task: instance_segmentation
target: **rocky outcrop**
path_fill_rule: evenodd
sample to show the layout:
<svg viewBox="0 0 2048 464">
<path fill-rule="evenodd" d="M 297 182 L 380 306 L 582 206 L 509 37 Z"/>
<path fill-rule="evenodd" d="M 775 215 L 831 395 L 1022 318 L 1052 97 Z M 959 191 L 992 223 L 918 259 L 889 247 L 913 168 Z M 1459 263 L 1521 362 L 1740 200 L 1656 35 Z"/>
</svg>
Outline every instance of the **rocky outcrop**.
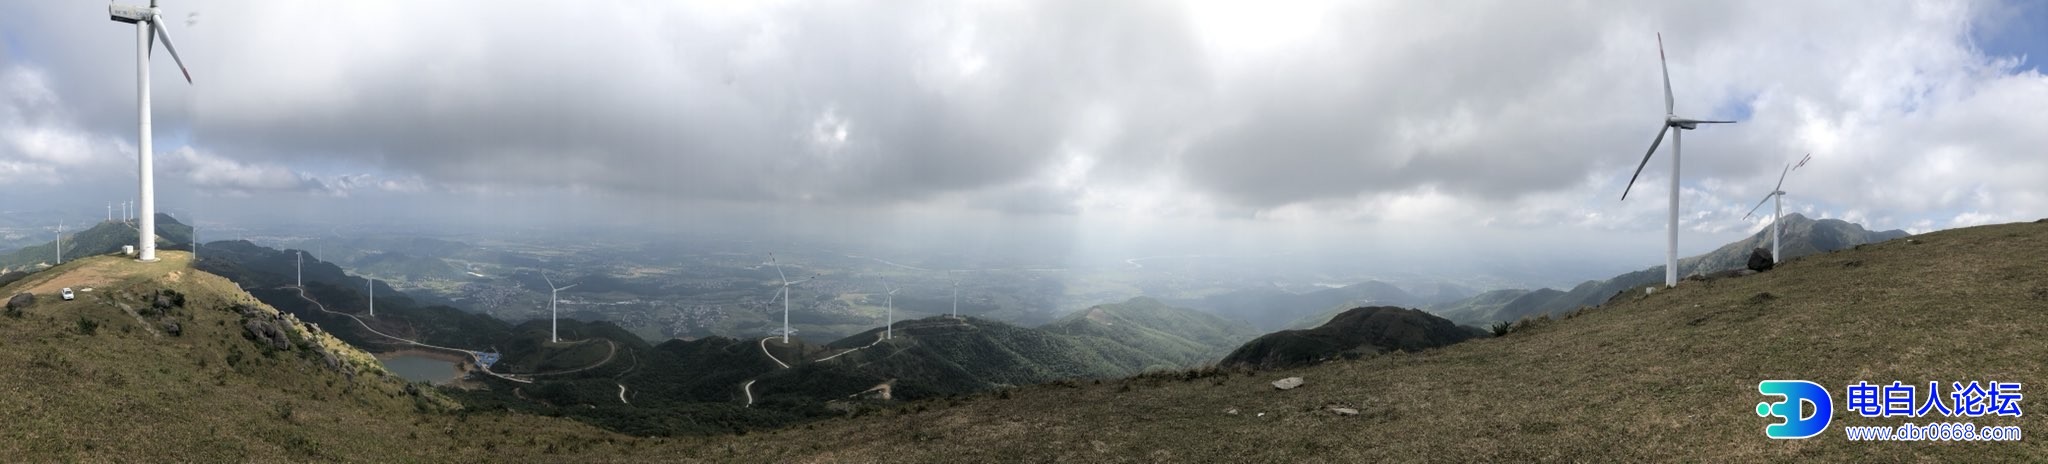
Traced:
<svg viewBox="0 0 2048 464">
<path fill-rule="evenodd" d="M 1747 261 L 1746 266 L 1749 270 L 1760 272 L 1772 269 L 1776 264 L 1771 253 L 1767 248 L 1754 248 Z"/>
<path fill-rule="evenodd" d="M 289 350 L 292 346 L 292 342 L 278 322 L 273 320 L 249 319 L 244 322 L 246 336 L 261 343 L 266 343 L 269 347 L 279 350 Z"/>
<path fill-rule="evenodd" d="M 152 300 L 151 309 L 160 314 L 167 314 L 171 310 L 175 308 L 182 308 L 185 303 L 185 296 L 182 294 L 173 290 L 165 289 L 159 291 Z"/>
</svg>

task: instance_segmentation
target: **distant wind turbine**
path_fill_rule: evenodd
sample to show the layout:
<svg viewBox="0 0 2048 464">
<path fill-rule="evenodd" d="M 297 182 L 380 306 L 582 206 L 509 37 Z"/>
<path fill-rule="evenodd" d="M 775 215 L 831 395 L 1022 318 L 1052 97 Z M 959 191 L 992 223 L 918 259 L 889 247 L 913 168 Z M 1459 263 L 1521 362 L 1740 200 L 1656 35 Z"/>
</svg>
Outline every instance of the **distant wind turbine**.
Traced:
<svg viewBox="0 0 2048 464">
<path fill-rule="evenodd" d="M 558 333 L 558 311 L 557 307 L 559 291 L 570 289 L 579 284 L 573 284 L 561 287 L 556 287 L 548 277 L 545 272 L 542 272 L 544 279 L 551 289 L 550 309 L 551 313 L 551 342 L 559 342 Z"/>
<path fill-rule="evenodd" d="M 296 262 L 297 276 L 296 281 L 298 286 L 303 289 L 303 251 L 296 251 L 297 260 Z"/>
<path fill-rule="evenodd" d="M 63 263 L 62 254 L 62 240 L 63 224 L 61 220 L 57 227 L 56 240 L 56 264 L 60 265 Z"/>
<path fill-rule="evenodd" d="M 366 279 L 368 281 L 368 308 L 369 316 L 374 318 L 375 315 L 374 310 L 374 279 Z"/>
<path fill-rule="evenodd" d="M 1772 256 L 1774 264 L 1782 262 L 1780 251 L 1780 230 L 1779 223 L 1782 218 L 1782 197 L 1785 193 L 1782 189 L 1784 182 L 1790 171 L 1802 166 L 1812 158 L 1809 153 L 1796 165 L 1788 165 L 1781 173 L 1781 177 L 1773 191 L 1769 193 L 1754 207 L 1744 216 L 1745 221 L 1752 215 L 1766 202 L 1771 202 L 1775 199 L 1773 218 L 1771 222 L 1771 230 Z"/>
<path fill-rule="evenodd" d="M 888 310 L 887 323 L 885 326 L 885 335 L 884 339 L 893 339 L 893 297 L 900 289 L 892 287 L 884 282 L 885 289 L 887 290 L 886 297 Z"/>
<path fill-rule="evenodd" d="M 790 303 L 790 288 L 796 285 L 816 279 L 815 275 L 802 281 L 790 282 L 780 268 L 779 264 L 771 252 L 769 256 L 771 264 L 778 271 L 778 277 L 782 280 L 781 297 L 784 304 L 783 319 L 783 326 L 781 330 L 782 343 L 787 344 L 789 337 L 795 330 L 791 329 L 789 325 Z"/>
<path fill-rule="evenodd" d="M 1677 283 L 1677 251 L 1680 180 L 1681 130 L 1695 130 L 1699 124 L 1735 123 L 1734 121 L 1697 120 L 1676 116 L 1675 103 L 1670 83 L 1668 69 L 1663 50 L 1660 33 L 1658 37 L 1660 68 L 1663 73 L 1665 99 L 1667 114 L 1655 139 L 1636 170 L 1622 196 L 1624 201 L 1629 191 L 1668 131 L 1673 140 L 1670 188 L 1666 280 L 1667 287 L 1675 287 Z"/>
<path fill-rule="evenodd" d="M 948 271 L 949 277 L 952 277 L 953 296 L 952 309 L 952 318 L 959 319 L 958 303 L 959 291 L 959 285 L 960 279 L 956 276 L 952 275 L 954 271 Z"/>
<path fill-rule="evenodd" d="M 155 204 L 153 190 L 153 164 L 151 124 L 149 63 L 155 41 L 160 38 L 190 85 L 190 75 L 170 40 L 155 0 L 147 8 L 110 3 L 109 8 L 110 20 L 137 25 L 137 46 L 139 125 L 138 161 L 140 194 L 138 238 L 138 261 L 155 262 Z"/>
</svg>

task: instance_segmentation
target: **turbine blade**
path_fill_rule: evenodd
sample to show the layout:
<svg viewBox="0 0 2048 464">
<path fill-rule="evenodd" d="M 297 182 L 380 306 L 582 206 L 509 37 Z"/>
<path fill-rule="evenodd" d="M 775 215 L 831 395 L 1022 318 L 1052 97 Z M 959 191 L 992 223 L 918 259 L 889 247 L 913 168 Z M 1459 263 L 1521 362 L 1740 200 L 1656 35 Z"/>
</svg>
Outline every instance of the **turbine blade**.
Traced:
<svg viewBox="0 0 2048 464">
<path fill-rule="evenodd" d="M 541 272 L 541 273 L 545 281 L 552 290 L 556 288 L 551 279 L 547 276 L 545 272 Z"/>
<path fill-rule="evenodd" d="M 785 275 L 780 268 L 779 263 L 773 256 L 774 255 L 770 254 L 771 263 L 775 268 L 778 273 L 778 277 L 783 281 L 784 285 L 789 285 L 790 282 L 787 279 Z"/>
<path fill-rule="evenodd" d="M 1771 199 L 1772 196 L 1776 194 L 1775 191 L 1764 196 L 1763 200 L 1761 201 L 1754 207 L 1744 216 L 1744 220 L 1748 219 L 1757 210 Z"/>
<path fill-rule="evenodd" d="M 1661 126 L 1659 131 L 1651 146 L 1650 146 L 1631 179 L 1622 196 L 1622 200 L 1626 200 L 1627 195 L 1632 188 L 1633 184 L 1638 178 L 1660 144 L 1662 139 L 1671 128 L 1667 125 Z"/>
<path fill-rule="evenodd" d="M 1792 168 L 1788 165 L 1785 169 L 1781 174 L 1781 177 L 1776 186 L 1773 190 L 1775 191 L 1782 190 L 1782 186 L 1785 179 L 1789 172 Z"/>
<path fill-rule="evenodd" d="M 166 29 L 163 27 L 160 15 L 152 15 L 151 28 L 155 33 L 153 37 L 161 39 L 165 44 L 167 50 L 181 70 L 189 85 L 192 82 L 189 71 L 183 63 L 171 41 L 168 36 Z"/>
<path fill-rule="evenodd" d="M 580 283 L 576 284 L 572 284 L 568 286 L 557 288 L 554 290 L 558 292 L 560 291 L 564 291 L 574 287 L 578 285 L 580 285 Z"/>
<path fill-rule="evenodd" d="M 1666 104 L 1667 115 L 1675 114 L 1675 100 L 1669 78 L 1668 65 L 1661 40 L 1661 33 L 1657 33 L 1660 62 L 1660 69 L 1662 70 L 1664 91 Z"/>
<path fill-rule="evenodd" d="M 1698 121 L 1693 121 L 1694 123 L 1705 124 L 1728 124 L 1735 123 L 1738 121 L 1726 120 L 1702 120 Z"/>
</svg>

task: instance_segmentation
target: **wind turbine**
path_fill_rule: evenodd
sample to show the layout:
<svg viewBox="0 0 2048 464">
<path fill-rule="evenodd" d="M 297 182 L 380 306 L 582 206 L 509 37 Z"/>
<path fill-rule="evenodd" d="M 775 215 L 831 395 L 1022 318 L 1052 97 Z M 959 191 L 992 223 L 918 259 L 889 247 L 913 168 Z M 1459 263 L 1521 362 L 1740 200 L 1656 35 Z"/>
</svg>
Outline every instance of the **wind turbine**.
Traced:
<svg viewBox="0 0 2048 464">
<path fill-rule="evenodd" d="M 153 175 L 153 159 L 151 139 L 150 85 L 149 62 L 155 40 L 161 39 L 190 85 L 190 75 L 169 38 L 155 0 L 151 0 L 149 8 L 115 4 L 109 4 L 110 19 L 119 22 L 135 24 L 137 29 L 137 47 L 139 122 L 139 138 L 138 151 L 140 204 L 137 213 L 139 217 L 138 238 L 139 243 L 137 260 L 145 262 L 156 261 L 155 253 Z"/>
<path fill-rule="evenodd" d="M 796 330 L 791 329 L 789 325 L 790 303 L 790 287 L 801 283 L 810 281 L 815 279 L 815 275 L 802 281 L 790 282 L 780 268 L 779 263 L 770 252 L 770 263 L 774 266 L 778 273 L 778 277 L 782 280 L 781 298 L 784 303 L 783 322 L 783 326 L 781 333 L 783 338 L 782 343 L 787 344 L 789 336 Z"/>
<path fill-rule="evenodd" d="M 1695 130 L 1699 124 L 1711 124 L 1734 123 L 1735 121 L 1700 120 L 1678 117 L 1675 112 L 1675 100 L 1671 88 L 1667 64 L 1663 50 L 1660 33 L 1658 37 L 1660 68 L 1663 72 L 1665 100 L 1667 113 L 1664 121 L 1622 196 L 1622 201 L 1626 199 L 1629 190 L 1655 152 L 1667 132 L 1671 135 L 1673 142 L 1670 186 L 1666 281 L 1667 287 L 1675 287 L 1677 283 L 1677 246 L 1679 210 L 1681 134 L 1678 130 Z"/>
<path fill-rule="evenodd" d="M 558 313 L 557 304 L 559 291 L 566 290 L 580 284 L 573 284 L 562 287 L 555 287 L 551 280 L 547 276 L 545 272 L 542 272 L 544 279 L 548 284 L 551 289 L 551 298 L 550 302 L 551 318 L 551 342 L 558 343 Z"/>
<path fill-rule="evenodd" d="M 368 296 L 369 300 L 368 307 L 370 317 L 374 317 L 374 279 L 366 279 L 368 282 Z"/>
<path fill-rule="evenodd" d="M 885 290 L 887 289 L 886 299 L 888 309 L 887 324 L 885 327 L 885 339 L 893 339 L 893 297 L 900 289 L 891 287 L 884 281 Z"/>
<path fill-rule="evenodd" d="M 1775 200 L 1773 218 L 1771 225 L 1772 257 L 1774 264 L 1781 262 L 1780 247 L 1780 232 L 1779 223 L 1782 218 L 1782 197 L 1785 193 L 1782 189 L 1783 183 L 1790 171 L 1803 166 L 1811 157 L 1809 153 L 1796 165 L 1788 165 L 1781 174 L 1781 177 L 1773 191 L 1769 193 L 1743 217 L 1745 221 L 1752 215 L 1765 203 Z"/>
<path fill-rule="evenodd" d="M 63 263 L 62 254 L 62 238 L 63 224 L 61 220 L 57 227 L 56 242 L 56 264 L 60 265 Z"/>
<path fill-rule="evenodd" d="M 303 290 L 303 250 L 298 250 L 296 251 L 297 261 L 296 267 L 297 271 L 297 285 Z"/>
</svg>

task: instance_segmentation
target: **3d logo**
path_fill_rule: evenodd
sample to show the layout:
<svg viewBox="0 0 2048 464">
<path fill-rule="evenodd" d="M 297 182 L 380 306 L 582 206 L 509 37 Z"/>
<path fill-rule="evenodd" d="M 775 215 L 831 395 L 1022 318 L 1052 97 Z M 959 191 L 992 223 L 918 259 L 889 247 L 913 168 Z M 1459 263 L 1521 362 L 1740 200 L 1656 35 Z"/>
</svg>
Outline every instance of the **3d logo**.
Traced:
<svg viewBox="0 0 2048 464">
<path fill-rule="evenodd" d="M 1767 425 L 1765 432 L 1771 439 L 1805 439 L 1819 434 L 1831 423 L 1833 406 L 1831 395 L 1821 386 L 1813 382 L 1801 380 L 1767 380 L 1758 383 L 1758 391 L 1767 396 L 1782 396 L 1784 401 L 1775 403 L 1761 402 L 1755 407 L 1758 417 L 1777 416 L 1786 420 L 1782 423 Z M 1806 414 L 1806 404 L 1812 404 L 1811 414 Z"/>
</svg>

